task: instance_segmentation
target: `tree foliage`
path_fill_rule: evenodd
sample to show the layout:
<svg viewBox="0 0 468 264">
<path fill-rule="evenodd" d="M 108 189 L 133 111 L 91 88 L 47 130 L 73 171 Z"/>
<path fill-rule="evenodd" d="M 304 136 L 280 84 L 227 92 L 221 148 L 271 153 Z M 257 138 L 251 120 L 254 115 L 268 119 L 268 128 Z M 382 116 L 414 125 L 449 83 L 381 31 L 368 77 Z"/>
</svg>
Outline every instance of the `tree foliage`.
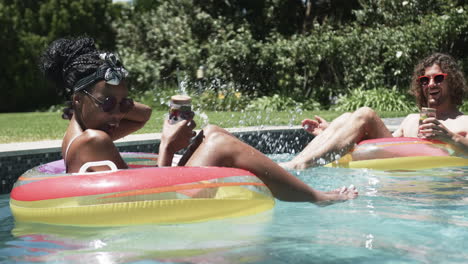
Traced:
<svg viewBox="0 0 468 264">
<path fill-rule="evenodd" d="M 137 1 L 132 18 L 121 21 L 118 46 L 125 54 L 137 75 L 138 90 L 166 80 L 176 83 L 175 78 L 181 74 L 196 84 L 195 72 L 200 65 L 206 66 L 207 89 L 220 82 L 240 91 L 258 96 L 269 95 L 277 93 L 303 101 L 309 98 L 319 101 L 326 106 L 338 95 L 345 94 L 354 89 L 366 90 L 375 88 L 394 89 L 404 92 L 408 86 L 413 67 L 418 60 L 433 52 L 447 52 L 460 59 L 464 65 L 467 59 L 466 46 L 468 23 L 467 7 L 462 1 L 422 0 L 403 1 L 387 0 L 330 1 L 295 1 L 275 0 L 253 1 L 231 0 L 220 1 L 212 0 L 170 0 L 151 5 L 143 1 Z M 140 5 L 146 3 L 144 9 Z"/>
<path fill-rule="evenodd" d="M 0 112 L 7 111 L 30 111 L 56 103 L 62 99 L 54 88 L 47 84 L 38 69 L 38 60 L 42 51 L 49 43 L 57 38 L 82 35 L 88 35 L 96 38 L 98 44 L 105 49 L 114 49 L 115 33 L 111 26 L 111 19 L 119 14 L 118 10 L 112 7 L 111 0 L 104 1 L 96 0 L 89 1 L 85 0 L 0 0 L 0 55 L 2 59 L 0 63 L 0 70 L 1 74 L 0 83 L 2 94 L 0 98 Z"/>
<path fill-rule="evenodd" d="M 138 96 L 146 95 L 161 87 L 176 86 L 183 82 L 188 89 L 199 90 L 201 86 L 211 94 L 227 91 L 254 98 L 278 94 L 283 98 L 292 98 L 298 102 L 317 101 L 327 108 L 340 96 L 355 90 L 387 89 L 405 93 L 408 87 L 411 73 L 418 60 L 433 52 L 446 52 L 459 59 L 462 66 L 468 66 L 468 55 L 466 44 L 468 37 L 468 4 L 461 0 L 221 0 L 134 0 L 133 4 L 118 6 L 107 1 L 42 0 L 38 1 L 0 0 L 0 22 L 6 27 L 0 27 L 2 60 L 0 68 L 5 75 L 0 82 L 3 91 L 1 111 L 43 106 L 58 101 L 57 93 L 46 86 L 36 69 L 35 63 L 41 49 L 52 40 L 62 36 L 86 34 L 96 38 L 101 48 L 112 49 L 115 45 L 131 75 L 129 85 Z M 197 79 L 196 71 L 202 67 L 206 70 L 203 79 Z"/>
</svg>

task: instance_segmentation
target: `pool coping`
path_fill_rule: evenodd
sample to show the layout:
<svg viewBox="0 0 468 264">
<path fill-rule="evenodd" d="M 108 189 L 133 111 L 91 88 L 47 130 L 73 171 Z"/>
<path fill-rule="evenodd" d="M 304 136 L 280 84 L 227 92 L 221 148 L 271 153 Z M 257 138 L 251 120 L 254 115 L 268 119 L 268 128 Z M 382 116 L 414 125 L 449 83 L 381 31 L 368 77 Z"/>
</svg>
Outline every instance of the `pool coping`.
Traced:
<svg viewBox="0 0 468 264">
<path fill-rule="evenodd" d="M 44 140 L 46 141 L 26 142 L 21 142 L 4 144 L 0 144 L 0 194 L 10 192 L 14 184 L 19 176 L 29 169 L 42 164 L 57 160 L 62 159 L 61 150 L 61 146 L 62 140 Z M 301 126 L 253 126 L 255 127 L 229 128 L 227 130 L 239 139 L 255 148 L 265 154 L 282 153 L 288 153 L 292 154 L 300 152 L 314 137 L 303 130 Z M 161 133 L 150 133 L 146 134 L 133 134 L 114 142 L 120 152 L 144 152 L 157 153 L 159 148 Z M 395 119 L 391 120 L 387 119 L 385 122 L 390 131 L 394 131 L 401 120 L 402 119 Z"/>
<path fill-rule="evenodd" d="M 29 142 L 20 142 L 0 144 L 0 157 L 24 154 L 47 153 L 52 152 L 61 151 L 62 139 L 58 140 L 49 140 Z M 146 134 L 133 134 L 115 141 L 116 146 L 119 147 L 128 146 L 138 144 L 149 144 L 158 143 L 161 138 L 161 133 L 148 133 Z M 282 132 L 290 130 L 301 130 L 301 126 L 253 126 L 255 127 L 227 128 L 226 130 L 235 135 L 240 135 L 254 132 L 258 133 L 263 132 L 279 131 Z"/>
<path fill-rule="evenodd" d="M 4 157 L 13 155 L 26 154 L 45 153 L 61 151 L 62 139 L 58 140 L 49 140 L 29 142 L 20 142 L 0 144 L 0 157 Z M 226 130 L 235 135 L 240 135 L 255 132 L 255 133 L 277 131 L 281 132 L 291 130 L 297 131 L 302 130 L 302 126 L 251 126 L 253 127 L 231 128 L 227 128 Z M 133 134 L 115 141 L 117 147 L 139 144 L 159 143 L 161 137 L 161 133 L 149 133 L 145 134 Z M 387 127 L 391 132 L 397 129 L 398 125 L 390 124 L 390 122 L 386 122 Z M 384 119 L 385 121 L 390 119 Z"/>
</svg>

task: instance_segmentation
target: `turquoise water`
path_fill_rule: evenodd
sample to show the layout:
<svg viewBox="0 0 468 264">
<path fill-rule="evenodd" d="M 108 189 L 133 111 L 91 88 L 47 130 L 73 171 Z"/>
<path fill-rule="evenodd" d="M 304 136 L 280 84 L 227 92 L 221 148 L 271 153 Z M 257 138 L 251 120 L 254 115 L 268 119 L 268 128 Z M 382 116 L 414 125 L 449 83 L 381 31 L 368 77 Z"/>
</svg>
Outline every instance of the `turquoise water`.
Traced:
<svg viewBox="0 0 468 264">
<path fill-rule="evenodd" d="M 95 228 L 65 227 L 31 224 L 15 224 L 9 209 L 9 195 L 0 195 L 0 263 L 244 263 L 468 263 L 468 167 L 463 168 L 439 169 L 414 172 L 382 172 L 364 169 L 356 170 L 346 169 L 316 168 L 294 173 L 316 189 L 327 190 L 353 183 L 359 188 L 360 195 L 358 199 L 326 207 L 318 207 L 312 204 L 277 202 L 274 210 L 254 216 L 195 224 L 177 225 L 150 225 L 114 228 Z M 277 160 L 288 159 L 283 155 L 274 155 Z"/>
</svg>

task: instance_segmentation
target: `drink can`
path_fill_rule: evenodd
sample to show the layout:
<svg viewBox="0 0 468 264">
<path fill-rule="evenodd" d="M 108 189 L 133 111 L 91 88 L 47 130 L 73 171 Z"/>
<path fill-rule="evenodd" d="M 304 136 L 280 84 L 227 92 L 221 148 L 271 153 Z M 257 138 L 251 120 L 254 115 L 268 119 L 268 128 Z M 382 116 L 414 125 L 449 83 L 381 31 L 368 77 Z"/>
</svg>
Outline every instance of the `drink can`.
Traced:
<svg viewBox="0 0 468 264">
<path fill-rule="evenodd" d="M 173 124 L 183 120 L 188 120 L 193 118 L 194 114 L 192 110 L 191 103 L 191 97 L 186 95 L 174 95 L 173 97 L 172 95 L 169 105 L 170 109 L 169 110 L 169 120 L 171 124 Z"/>
</svg>

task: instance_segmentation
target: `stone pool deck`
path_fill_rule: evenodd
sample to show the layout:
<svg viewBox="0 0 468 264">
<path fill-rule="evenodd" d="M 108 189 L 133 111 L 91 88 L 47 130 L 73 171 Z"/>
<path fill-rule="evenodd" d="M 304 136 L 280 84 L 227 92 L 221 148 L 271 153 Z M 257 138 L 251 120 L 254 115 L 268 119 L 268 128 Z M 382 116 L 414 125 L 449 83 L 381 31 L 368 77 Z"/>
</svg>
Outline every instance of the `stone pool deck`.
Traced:
<svg viewBox="0 0 468 264">
<path fill-rule="evenodd" d="M 44 141 L 11 143 L 7 144 L 0 144 L 0 193 L 9 193 L 13 184 L 20 175 L 30 168 L 55 160 L 61 159 L 61 140 L 48 140 Z M 313 138 L 299 126 L 263 126 L 258 127 L 232 128 L 228 129 L 232 134 L 266 154 L 277 153 L 297 153 Z M 161 133 L 152 133 L 148 134 L 135 134 L 116 141 L 116 145 L 121 152 L 157 152 L 160 140 Z M 383 120 L 391 132 L 395 130 L 401 122 L 403 118 L 387 118 Z"/>
</svg>

